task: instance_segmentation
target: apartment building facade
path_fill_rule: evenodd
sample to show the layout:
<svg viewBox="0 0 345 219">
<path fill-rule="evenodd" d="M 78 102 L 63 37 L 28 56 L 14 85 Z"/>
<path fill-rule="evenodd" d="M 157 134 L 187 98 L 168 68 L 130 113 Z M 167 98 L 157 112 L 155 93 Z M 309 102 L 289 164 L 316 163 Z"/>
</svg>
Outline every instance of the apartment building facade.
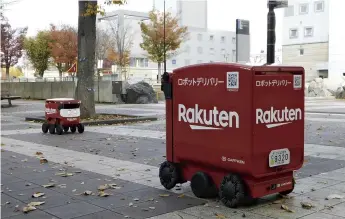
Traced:
<svg viewBox="0 0 345 219">
<path fill-rule="evenodd" d="M 335 87 L 342 83 L 345 75 L 345 69 L 344 65 L 345 61 L 345 44 L 343 39 L 341 43 L 340 37 L 345 40 L 344 32 L 340 26 L 344 26 L 340 22 L 345 20 L 345 14 L 340 9 L 345 7 L 345 1 L 339 0 L 289 0 L 289 6 L 284 9 L 283 28 L 282 59 L 283 64 L 296 65 L 302 65 L 305 69 L 307 82 L 319 77 L 324 78 L 330 87 Z"/>
</svg>

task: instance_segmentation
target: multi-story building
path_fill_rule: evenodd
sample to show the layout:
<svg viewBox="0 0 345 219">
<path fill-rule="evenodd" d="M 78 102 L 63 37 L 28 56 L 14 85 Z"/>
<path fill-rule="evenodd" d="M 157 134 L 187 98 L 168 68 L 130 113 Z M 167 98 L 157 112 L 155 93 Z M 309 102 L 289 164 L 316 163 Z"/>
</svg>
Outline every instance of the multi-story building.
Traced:
<svg viewBox="0 0 345 219">
<path fill-rule="evenodd" d="M 336 87 L 343 82 L 345 74 L 345 32 L 342 27 L 345 16 L 342 9 L 345 8 L 345 1 L 341 0 L 289 0 L 289 6 L 284 9 L 283 28 L 282 57 L 283 64 L 302 65 L 305 69 L 307 82 L 317 77 L 327 78 L 327 82 L 330 87 Z"/>
<path fill-rule="evenodd" d="M 180 25 L 187 26 L 189 34 L 188 40 L 182 43 L 177 55 L 167 60 L 167 69 L 170 70 L 187 65 L 200 63 L 217 62 L 236 62 L 236 33 L 233 31 L 220 31 L 207 29 L 207 0 L 194 1 L 182 0 L 170 0 L 166 7 L 166 11 L 168 11 L 179 18 Z M 147 59 L 146 52 L 139 47 L 142 40 L 139 22 L 148 20 L 148 13 L 139 12 L 124 10 L 118 10 L 113 12 L 108 12 L 106 16 L 98 18 L 98 28 L 107 28 L 106 24 L 108 21 L 117 22 L 118 28 L 123 29 L 129 28 L 131 33 L 129 34 L 132 40 L 131 55 L 131 62 L 130 67 L 131 75 L 134 76 L 133 71 L 137 76 L 141 72 L 145 72 L 139 77 L 148 77 L 157 78 L 157 64 Z M 161 11 L 163 11 L 162 1 L 152 6 Z M 249 61 L 249 53 L 248 58 Z"/>
</svg>

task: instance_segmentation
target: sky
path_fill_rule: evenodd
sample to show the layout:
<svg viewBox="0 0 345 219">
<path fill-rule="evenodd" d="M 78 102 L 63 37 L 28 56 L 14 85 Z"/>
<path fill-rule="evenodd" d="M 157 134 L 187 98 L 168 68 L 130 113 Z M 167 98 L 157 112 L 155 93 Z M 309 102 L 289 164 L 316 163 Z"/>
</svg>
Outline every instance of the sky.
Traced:
<svg viewBox="0 0 345 219">
<path fill-rule="evenodd" d="M 208 25 L 209 29 L 235 31 L 236 23 L 236 19 L 244 19 L 250 21 L 251 46 L 251 53 L 258 53 L 262 50 L 266 50 L 267 11 L 267 0 L 208 0 Z M 4 13 L 13 27 L 28 27 L 28 36 L 36 35 L 37 31 L 49 28 L 49 24 L 68 24 L 77 26 L 78 16 L 78 0 L 19 0 L 19 2 L 12 5 Z M 164 0 L 127 0 L 127 5 L 123 6 L 111 6 L 106 8 L 106 12 L 118 9 L 124 9 L 147 12 L 151 10 L 154 2 L 157 8 L 161 6 Z M 276 47 L 281 47 L 282 29 L 283 9 L 275 9 L 277 19 L 276 26 Z M 166 0 L 166 7 L 176 2 L 173 0 Z"/>
</svg>

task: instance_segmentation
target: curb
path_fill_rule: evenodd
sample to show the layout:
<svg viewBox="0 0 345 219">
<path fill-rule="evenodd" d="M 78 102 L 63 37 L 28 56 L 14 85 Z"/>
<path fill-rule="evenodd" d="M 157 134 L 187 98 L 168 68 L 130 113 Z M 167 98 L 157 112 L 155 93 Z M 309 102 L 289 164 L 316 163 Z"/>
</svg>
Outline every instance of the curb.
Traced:
<svg viewBox="0 0 345 219">
<path fill-rule="evenodd" d="M 116 115 L 129 117 L 131 118 L 125 118 L 109 120 L 96 121 L 92 121 L 80 122 L 86 126 L 97 125 L 110 125 L 122 123 L 131 122 L 151 121 L 157 121 L 158 119 L 157 117 L 153 117 L 135 116 L 119 114 L 106 114 L 102 113 L 101 115 Z M 25 117 L 25 121 L 44 122 L 46 121 L 44 116 L 38 116 L 34 117 Z"/>
</svg>

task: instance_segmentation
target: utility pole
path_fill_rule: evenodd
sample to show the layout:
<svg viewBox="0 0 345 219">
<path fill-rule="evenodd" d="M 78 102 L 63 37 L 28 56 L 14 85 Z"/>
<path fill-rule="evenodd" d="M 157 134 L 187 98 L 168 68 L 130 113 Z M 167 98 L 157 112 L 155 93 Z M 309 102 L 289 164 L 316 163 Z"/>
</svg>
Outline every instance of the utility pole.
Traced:
<svg viewBox="0 0 345 219">
<path fill-rule="evenodd" d="M 164 25 L 163 23 L 164 34 L 163 39 L 164 55 L 164 73 L 166 73 L 166 24 L 165 26 L 166 21 L 165 6 L 165 0 L 164 1 L 164 7 L 163 12 L 164 10 L 163 14 L 164 12 L 163 17 L 164 15 L 163 19 Z M 160 81 L 160 78 L 159 79 Z"/>
</svg>

